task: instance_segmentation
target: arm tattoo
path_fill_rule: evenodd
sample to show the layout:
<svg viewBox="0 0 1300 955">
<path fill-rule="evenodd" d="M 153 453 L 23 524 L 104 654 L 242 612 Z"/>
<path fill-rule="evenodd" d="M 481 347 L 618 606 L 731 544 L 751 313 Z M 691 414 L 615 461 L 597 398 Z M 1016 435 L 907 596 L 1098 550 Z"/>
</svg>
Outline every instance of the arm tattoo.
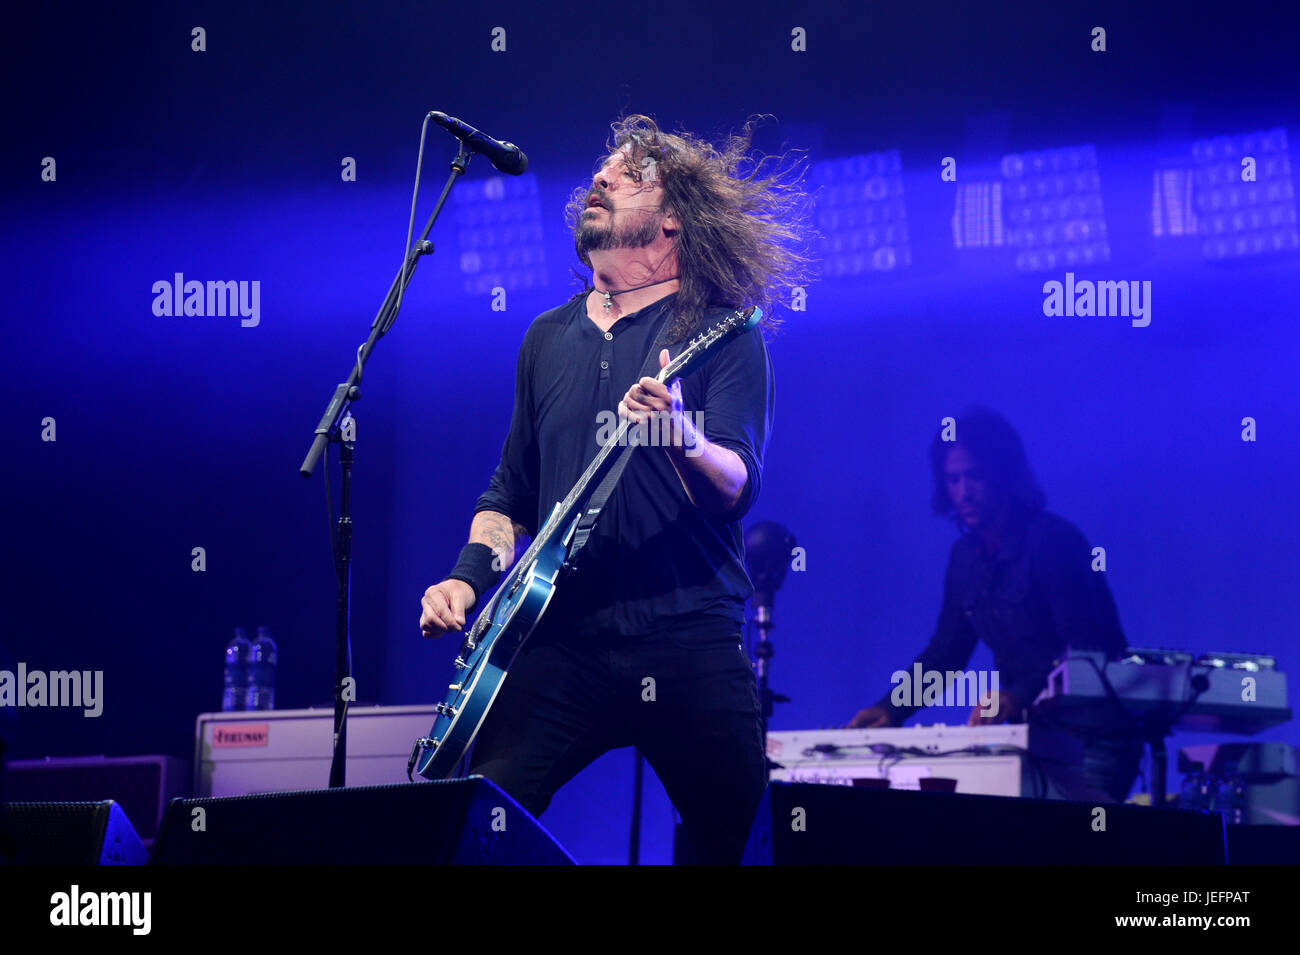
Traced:
<svg viewBox="0 0 1300 955">
<path fill-rule="evenodd" d="M 517 545 L 528 533 L 524 527 L 503 514 L 490 511 L 483 511 L 475 516 L 470 542 L 484 543 L 498 555 L 501 571 L 507 569 L 514 561 Z"/>
</svg>

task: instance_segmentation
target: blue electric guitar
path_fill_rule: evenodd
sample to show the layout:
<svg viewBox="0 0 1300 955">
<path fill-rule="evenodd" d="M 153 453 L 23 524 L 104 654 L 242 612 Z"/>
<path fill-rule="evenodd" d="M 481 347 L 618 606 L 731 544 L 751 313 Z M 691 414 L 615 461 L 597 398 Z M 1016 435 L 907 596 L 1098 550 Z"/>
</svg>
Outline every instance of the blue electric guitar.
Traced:
<svg viewBox="0 0 1300 955">
<path fill-rule="evenodd" d="M 600 451 L 563 501 L 557 503 L 529 546 L 471 626 L 455 661 L 455 678 L 444 701 L 436 705 L 437 715 L 429 737 L 416 740 L 407 769 L 433 780 L 449 778 L 473 742 L 518 651 L 543 615 L 562 576 L 573 569 L 570 554 L 578 524 L 593 493 L 630 446 L 625 437 L 634 422 L 623 418 L 616 433 Z M 710 359 L 726 341 L 757 326 L 763 315 L 757 306 L 736 311 L 691 340 L 685 349 L 657 374 L 657 381 L 665 382 L 690 373 Z"/>
</svg>

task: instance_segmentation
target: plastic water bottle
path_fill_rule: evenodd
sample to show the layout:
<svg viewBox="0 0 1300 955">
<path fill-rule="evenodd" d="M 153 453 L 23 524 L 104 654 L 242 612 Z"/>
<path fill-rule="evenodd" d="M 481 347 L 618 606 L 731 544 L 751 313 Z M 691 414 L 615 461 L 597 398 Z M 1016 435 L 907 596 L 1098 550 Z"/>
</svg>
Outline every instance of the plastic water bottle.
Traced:
<svg viewBox="0 0 1300 955">
<path fill-rule="evenodd" d="M 1224 776 L 1218 780 L 1215 808 L 1223 812 L 1227 824 L 1236 825 L 1244 823 L 1246 796 L 1244 779 L 1239 773 L 1237 764 L 1229 763 Z"/>
<path fill-rule="evenodd" d="M 222 710 L 226 712 L 241 710 L 245 708 L 249 676 L 248 663 L 252 645 L 249 641 L 246 628 L 237 627 L 232 638 L 225 648 L 224 683 Z"/>
<path fill-rule="evenodd" d="M 1206 772 L 1202 770 L 1185 778 L 1182 788 L 1180 803 L 1180 808 L 1195 810 L 1208 810 L 1211 806 L 1212 781 Z"/>
<path fill-rule="evenodd" d="M 249 676 L 245 710 L 269 710 L 274 708 L 274 691 L 278 651 L 268 627 L 261 626 L 257 627 L 257 638 L 252 644 L 249 659 Z"/>
</svg>

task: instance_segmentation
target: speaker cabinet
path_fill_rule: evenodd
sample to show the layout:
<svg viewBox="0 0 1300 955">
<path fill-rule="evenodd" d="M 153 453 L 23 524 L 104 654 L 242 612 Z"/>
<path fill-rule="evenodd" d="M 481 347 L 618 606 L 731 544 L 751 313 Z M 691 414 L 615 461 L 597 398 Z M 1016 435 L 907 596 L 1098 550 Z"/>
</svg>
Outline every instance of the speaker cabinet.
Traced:
<svg viewBox="0 0 1300 955">
<path fill-rule="evenodd" d="M 124 757 L 90 757 L 56 758 L 14 761 L 10 763 L 5 795 L 7 799 L 30 802 L 76 802 L 114 800 L 133 823 L 143 843 L 148 847 L 155 836 L 164 808 L 172 798 L 190 795 L 188 761 L 160 755 Z"/>
<path fill-rule="evenodd" d="M 573 864 L 572 858 L 536 820 L 503 791 L 481 775 L 456 780 L 178 800 L 168 806 L 151 861 L 161 864 L 297 864 Z"/>
<path fill-rule="evenodd" d="M 1065 865 L 1223 865 L 1226 861 L 1224 819 L 1219 813 L 1120 805 L 980 795 L 773 782 L 763 797 L 745 852 L 745 864 L 847 865 L 988 865 L 992 864 Z"/>
<path fill-rule="evenodd" d="M 98 802 L 11 802 L 0 811 L 0 831 L 4 834 L 9 862 L 20 865 L 88 865 L 143 864 L 148 860 L 148 853 L 120 806 L 111 799 Z"/>
</svg>

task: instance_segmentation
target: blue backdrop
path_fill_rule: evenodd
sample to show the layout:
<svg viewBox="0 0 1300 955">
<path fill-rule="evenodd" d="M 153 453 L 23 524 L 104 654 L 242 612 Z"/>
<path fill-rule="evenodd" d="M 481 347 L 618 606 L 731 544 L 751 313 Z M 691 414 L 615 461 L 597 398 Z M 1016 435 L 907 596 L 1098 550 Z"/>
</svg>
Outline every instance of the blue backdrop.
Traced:
<svg viewBox="0 0 1300 955">
<path fill-rule="evenodd" d="M 732 11 L 673 1 L 627 17 L 588 5 L 368 6 L 155 4 L 120 10 L 68 5 L 8 15 L 6 67 L 23 92 L 11 99 L 3 163 L 6 366 L 0 392 L 7 414 L 6 650 L 30 668 L 104 670 L 105 713 L 20 710 L 13 756 L 191 752 L 194 715 L 220 707 L 220 653 L 234 626 L 270 625 L 280 645 L 279 707 L 328 704 L 332 685 L 333 583 L 321 472 L 307 483 L 297 472 L 323 404 L 363 338 L 402 255 L 421 116 L 437 108 L 520 145 L 532 160 L 518 210 L 533 269 L 493 282 L 493 170 L 476 158 L 364 379 L 355 485 L 354 643 L 360 702 L 417 703 L 440 698 L 454 646 L 418 636 L 419 598 L 452 564 L 506 432 L 517 346 L 532 317 L 571 295 L 574 254 L 560 214 L 567 192 L 590 175 L 615 117 L 636 111 L 717 139 L 757 112 L 775 114 L 756 139 L 766 153 L 797 147 L 829 177 L 845 157 L 897 154 L 891 195 L 906 217 L 892 256 L 814 283 L 771 347 L 777 383 L 776 424 L 752 521 L 775 519 L 792 529 L 808 558 L 777 596 L 773 686 L 789 695 L 772 728 L 839 725 L 882 693 L 930 635 L 954 528 L 929 514 L 925 445 L 940 419 L 976 401 L 998 408 L 1019 428 L 1050 505 L 1108 551 L 1108 577 L 1131 645 L 1262 651 L 1297 669 L 1297 413 L 1296 248 L 1218 256 L 1208 245 L 1211 214 L 1171 236 L 1169 223 L 1198 193 L 1157 184 L 1205 175 L 1207 140 L 1230 151 L 1283 142 L 1255 186 L 1281 188 L 1268 207 L 1285 210 L 1298 101 L 1291 23 L 1275 11 L 1243 11 L 1231 22 L 1178 5 L 1062 4 L 1049 11 L 921 13 L 912 3 L 807 10 L 763 1 Z M 1084 278 L 1151 282 L 1151 322 L 1045 315 L 1043 285 L 1068 269 L 1017 267 L 1020 246 L 975 246 L 954 215 L 963 187 L 999 182 L 1008 216 L 1014 179 L 1002 157 L 1068 148 L 1094 156 L 1106 257 L 1069 268 Z M 601 759 L 559 794 L 543 821 L 582 862 L 626 859 L 633 758 L 624 750 Z M 155 315 L 153 287 L 174 278 L 259 282 L 259 319 Z M 642 858 L 668 861 L 673 810 L 650 775 Z M 455 148 L 450 136 L 431 130 L 416 228 L 426 219 Z M 829 254 L 845 219 L 820 218 Z M 479 282 L 506 288 L 506 309 L 495 310 Z M 1230 221 L 1229 243 L 1262 230 Z M 928 712 L 923 722 L 964 720 L 965 713 Z M 1294 723 L 1263 735 L 1297 743 Z M 192 548 L 206 548 L 206 571 L 192 571 Z M 1244 417 L 1257 421 L 1257 441 L 1242 441 Z M 1093 50 L 1095 26 L 1106 28 L 1106 51 Z"/>
</svg>

